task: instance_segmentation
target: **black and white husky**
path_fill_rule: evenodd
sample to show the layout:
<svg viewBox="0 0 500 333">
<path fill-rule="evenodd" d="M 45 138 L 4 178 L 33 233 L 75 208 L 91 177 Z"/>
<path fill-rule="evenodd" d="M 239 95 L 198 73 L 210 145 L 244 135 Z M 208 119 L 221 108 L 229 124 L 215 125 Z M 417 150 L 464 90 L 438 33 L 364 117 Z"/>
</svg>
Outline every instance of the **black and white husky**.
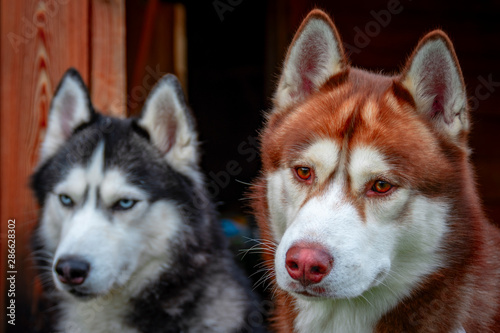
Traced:
<svg viewBox="0 0 500 333">
<path fill-rule="evenodd" d="M 230 256 L 203 184 L 203 177 L 198 166 L 198 144 L 194 121 L 186 104 L 181 87 L 173 75 L 164 76 L 150 94 L 140 119 L 116 119 L 94 112 L 87 89 L 78 72 L 72 69 L 64 75 L 52 101 L 46 135 L 41 148 L 40 164 L 32 177 L 32 186 L 41 207 L 40 219 L 33 237 L 34 256 L 39 267 L 46 296 L 56 303 L 57 314 L 53 331 L 62 332 L 261 332 L 261 326 L 248 318 L 256 318 L 257 307 L 245 280 L 238 271 Z"/>
</svg>

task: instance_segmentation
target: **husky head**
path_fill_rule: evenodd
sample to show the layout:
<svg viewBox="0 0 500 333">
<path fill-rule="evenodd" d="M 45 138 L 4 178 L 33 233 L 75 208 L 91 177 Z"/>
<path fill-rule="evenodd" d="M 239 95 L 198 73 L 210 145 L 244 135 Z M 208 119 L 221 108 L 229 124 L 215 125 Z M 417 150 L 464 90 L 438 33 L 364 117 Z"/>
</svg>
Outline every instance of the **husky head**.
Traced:
<svg viewBox="0 0 500 333">
<path fill-rule="evenodd" d="M 162 272 L 170 269 L 178 253 L 171 248 L 182 248 L 172 245 L 181 240 L 185 231 L 205 222 L 201 216 L 206 202 L 201 191 L 202 181 L 198 166 L 197 137 L 194 127 L 194 121 L 186 105 L 180 85 L 175 76 L 167 75 L 158 82 L 147 100 L 140 119 L 118 119 L 104 116 L 94 111 L 88 92 L 78 72 L 70 69 L 62 78 L 51 105 L 47 131 L 42 145 L 40 165 L 32 177 L 32 186 L 41 207 L 40 221 L 34 237 L 35 258 L 50 271 L 50 279 L 58 289 L 82 298 L 102 295 L 121 288 L 129 288 L 129 293 L 137 292 L 139 287 Z M 203 257 L 190 259 L 204 261 Z"/>
<path fill-rule="evenodd" d="M 313 10 L 301 25 L 289 49 L 274 100 L 262 138 L 263 175 L 255 189 L 253 206 L 257 212 L 264 238 L 276 244 L 276 250 L 271 255 L 277 286 L 303 302 L 321 301 L 359 304 L 352 299 L 368 300 L 367 307 L 387 309 L 446 263 L 449 247 L 445 238 L 450 229 L 456 228 L 453 217 L 468 208 L 452 204 L 472 189 L 460 180 L 466 172 L 468 151 L 466 141 L 469 125 L 465 89 L 460 69 L 450 39 L 441 31 L 433 31 L 422 39 L 400 75 L 385 76 L 350 67 L 337 31 L 329 17 L 319 10 Z"/>
</svg>

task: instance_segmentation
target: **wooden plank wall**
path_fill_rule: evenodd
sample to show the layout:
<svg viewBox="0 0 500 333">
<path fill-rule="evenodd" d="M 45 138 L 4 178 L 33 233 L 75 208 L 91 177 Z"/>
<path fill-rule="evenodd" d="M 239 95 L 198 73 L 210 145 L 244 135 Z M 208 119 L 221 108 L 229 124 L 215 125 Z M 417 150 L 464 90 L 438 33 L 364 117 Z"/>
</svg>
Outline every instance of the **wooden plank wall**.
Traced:
<svg viewBox="0 0 500 333">
<path fill-rule="evenodd" d="M 126 89 L 125 39 L 126 34 L 125 29 L 125 3 L 121 0 L 103 1 L 105 0 L 91 0 L 91 22 L 92 26 L 90 39 L 91 49 L 90 84 L 92 88 L 91 97 L 94 104 L 101 110 L 115 116 L 120 116 L 125 115 L 126 107 L 125 103 Z"/>
<path fill-rule="evenodd" d="M 16 222 L 16 327 L 9 326 L 2 317 L 0 332 L 31 332 L 29 316 L 33 300 L 33 293 L 40 284 L 34 282 L 34 272 L 29 257 L 29 235 L 36 222 L 38 210 L 28 186 L 29 176 L 36 164 L 39 144 L 45 132 L 47 115 L 52 95 L 62 75 L 69 66 L 77 68 L 90 88 L 95 106 L 114 115 L 125 115 L 125 3 L 120 0 L 81 0 L 77 1 L 61 0 L 42 1 L 38 0 L 0 0 L 0 132 L 1 139 L 0 150 L 1 161 L 0 172 L 1 276 L 0 283 L 1 296 L 0 308 L 5 309 L 7 299 L 6 294 L 6 245 L 7 221 L 14 218 Z"/>
<path fill-rule="evenodd" d="M 168 73 L 174 73 L 178 78 L 187 94 L 187 57 L 186 20 L 186 7 L 179 3 L 169 3 L 157 0 L 144 1 L 140 0 L 127 0 L 127 10 L 129 14 L 127 18 L 127 70 L 129 74 L 127 78 L 128 94 L 127 106 L 129 114 L 134 115 L 140 114 L 143 105 L 150 91 L 161 75 Z"/>
</svg>

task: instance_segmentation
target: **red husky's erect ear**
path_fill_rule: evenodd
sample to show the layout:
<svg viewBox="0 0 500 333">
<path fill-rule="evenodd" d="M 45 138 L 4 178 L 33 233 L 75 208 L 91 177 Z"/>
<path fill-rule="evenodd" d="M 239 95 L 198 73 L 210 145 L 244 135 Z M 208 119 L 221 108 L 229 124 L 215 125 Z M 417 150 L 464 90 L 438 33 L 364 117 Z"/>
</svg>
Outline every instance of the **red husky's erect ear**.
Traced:
<svg viewBox="0 0 500 333">
<path fill-rule="evenodd" d="M 447 35 L 442 30 L 435 30 L 424 36 L 408 61 L 400 79 L 400 81 L 412 95 L 415 101 L 417 109 L 431 120 L 438 130 L 447 134 L 453 138 L 457 138 L 462 133 L 467 131 L 469 127 L 466 92 L 462 75 L 453 46 Z"/>
<path fill-rule="evenodd" d="M 275 96 L 275 102 L 276 110 L 282 110 L 292 104 L 302 101 L 309 95 L 316 91 L 331 77 L 347 69 L 348 65 L 342 44 L 337 31 L 332 21 L 327 14 L 317 9 L 310 12 L 301 25 L 296 34 L 290 46 L 287 54 L 279 84 Z"/>
</svg>

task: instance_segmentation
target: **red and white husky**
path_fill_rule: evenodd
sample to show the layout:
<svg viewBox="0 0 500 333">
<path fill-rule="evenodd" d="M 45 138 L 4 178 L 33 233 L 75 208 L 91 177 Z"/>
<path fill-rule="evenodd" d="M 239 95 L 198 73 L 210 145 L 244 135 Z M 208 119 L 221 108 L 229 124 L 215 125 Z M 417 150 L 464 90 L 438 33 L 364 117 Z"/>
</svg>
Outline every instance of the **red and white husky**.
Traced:
<svg viewBox="0 0 500 333">
<path fill-rule="evenodd" d="M 443 31 L 433 31 L 423 38 L 399 75 L 387 76 L 350 67 L 339 36 L 330 18 L 320 10 L 314 10 L 304 20 L 289 49 L 274 100 L 274 106 L 261 137 L 263 172 L 251 195 L 265 246 L 269 246 L 266 257 L 276 288 L 276 311 L 274 327 L 278 332 L 329 332 L 352 333 L 377 332 L 500 332 L 500 231 L 486 221 L 476 189 L 467 140 L 470 127 L 467 100 L 462 74 L 451 42 Z"/>
</svg>

